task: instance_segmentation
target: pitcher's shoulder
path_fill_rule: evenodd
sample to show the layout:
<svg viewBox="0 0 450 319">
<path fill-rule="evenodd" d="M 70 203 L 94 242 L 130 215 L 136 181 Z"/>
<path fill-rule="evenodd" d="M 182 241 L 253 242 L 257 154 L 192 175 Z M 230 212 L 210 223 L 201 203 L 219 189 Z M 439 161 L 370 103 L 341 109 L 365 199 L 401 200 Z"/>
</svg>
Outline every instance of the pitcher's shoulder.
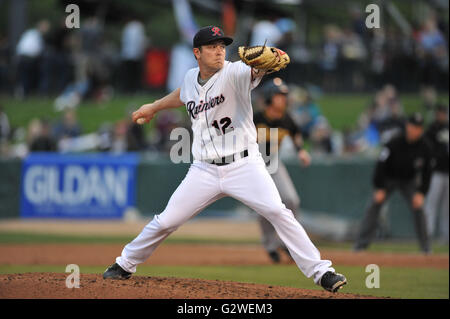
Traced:
<svg viewBox="0 0 450 319">
<path fill-rule="evenodd" d="M 190 80 L 194 79 L 197 75 L 199 71 L 199 67 L 195 67 L 190 69 L 186 72 L 185 77 L 185 81 L 186 79 Z"/>
</svg>

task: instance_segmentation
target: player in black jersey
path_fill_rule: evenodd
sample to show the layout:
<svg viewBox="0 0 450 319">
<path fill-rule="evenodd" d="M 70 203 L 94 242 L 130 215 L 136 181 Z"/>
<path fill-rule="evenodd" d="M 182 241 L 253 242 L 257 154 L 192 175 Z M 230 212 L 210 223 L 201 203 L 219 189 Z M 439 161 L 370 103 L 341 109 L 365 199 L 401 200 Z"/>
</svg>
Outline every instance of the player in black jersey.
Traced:
<svg viewBox="0 0 450 319">
<path fill-rule="evenodd" d="M 290 136 L 297 150 L 299 159 L 303 165 L 308 166 L 311 160 L 308 152 L 302 148 L 303 140 L 299 129 L 287 111 L 287 102 L 288 86 L 279 78 L 275 78 L 264 85 L 263 89 L 265 106 L 263 110 L 254 114 L 254 122 L 258 132 L 258 143 L 260 146 L 260 151 L 269 167 L 274 160 L 278 161 L 278 168 L 273 173 L 269 171 L 279 191 L 283 203 L 295 214 L 299 211 L 300 199 L 298 194 L 285 166 L 278 159 L 278 151 L 284 138 Z M 289 255 L 286 248 L 278 237 L 276 232 L 272 225 L 263 217 L 258 217 L 262 235 L 262 241 L 265 248 L 272 261 L 276 263 L 280 262 L 280 257 L 279 250 L 285 251 Z M 270 129 L 277 128 L 277 139 L 276 143 L 271 143 Z"/>
</svg>

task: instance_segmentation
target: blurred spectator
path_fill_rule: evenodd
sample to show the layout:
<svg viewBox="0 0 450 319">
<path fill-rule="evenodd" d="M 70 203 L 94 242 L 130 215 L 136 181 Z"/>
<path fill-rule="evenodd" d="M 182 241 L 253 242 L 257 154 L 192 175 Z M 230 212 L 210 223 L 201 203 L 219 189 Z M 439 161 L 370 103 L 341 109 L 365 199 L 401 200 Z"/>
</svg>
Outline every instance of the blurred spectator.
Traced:
<svg viewBox="0 0 450 319">
<path fill-rule="evenodd" d="M 352 32 L 356 34 L 362 39 L 366 42 L 368 36 L 368 32 L 369 30 L 366 26 L 365 21 L 365 17 L 360 6 L 355 4 L 354 4 L 350 6 L 349 10 L 350 20 L 350 24 Z"/>
<path fill-rule="evenodd" d="M 9 139 L 11 131 L 9 120 L 7 115 L 4 111 L 2 105 L 0 105 L 0 142 Z"/>
<path fill-rule="evenodd" d="M 144 132 L 143 126 L 135 123 L 130 120 L 128 122 L 127 134 L 126 132 L 127 140 L 127 151 L 142 151 L 146 149 L 147 148 L 147 144 Z"/>
<path fill-rule="evenodd" d="M 274 22 L 273 16 L 271 20 L 261 20 L 256 23 L 253 27 L 250 42 L 250 46 L 263 45 L 265 42 L 267 46 L 277 46 L 279 41 L 282 39 L 283 34 Z"/>
<path fill-rule="evenodd" d="M 309 138 L 313 129 L 318 123 L 319 119 L 322 115 L 319 107 L 313 99 L 311 94 L 307 89 L 293 89 L 291 94 L 295 96 L 292 114 L 294 120 L 299 127 L 304 138 Z"/>
<path fill-rule="evenodd" d="M 188 70 L 197 66 L 197 63 L 192 52 L 192 40 L 194 36 L 199 28 L 195 21 L 189 1 L 185 0 L 172 0 L 172 4 L 176 23 L 180 38 L 179 42 L 174 45 L 171 50 L 169 71 L 167 83 L 167 91 L 171 92 L 180 87 L 184 79 L 184 76 Z"/>
<path fill-rule="evenodd" d="M 30 122 L 28 134 L 29 138 L 29 149 L 31 152 L 42 151 L 52 152 L 57 150 L 55 140 L 51 136 L 51 130 L 50 123 L 45 119 L 35 119 Z"/>
<path fill-rule="evenodd" d="M 435 87 L 429 86 L 424 86 L 421 90 L 421 95 L 423 102 L 423 110 L 426 115 L 426 123 L 430 124 L 433 120 L 434 122 L 435 112 L 436 111 L 438 104 L 439 106 L 438 99 L 438 93 Z"/>
<path fill-rule="evenodd" d="M 404 111 L 397 94 L 396 88 L 392 84 L 388 84 L 376 93 L 373 103 L 369 106 L 368 110 L 361 115 L 358 122 L 360 129 L 364 131 L 364 137 L 369 146 L 376 146 L 380 143 L 385 144 L 395 136 L 402 132 L 404 125 Z"/>
<path fill-rule="evenodd" d="M 310 90 L 297 87 L 292 89 L 289 97 L 293 106 L 292 112 L 290 112 L 293 119 L 300 129 L 302 135 L 305 140 L 309 140 L 311 143 L 311 153 L 319 154 L 334 152 L 332 137 L 333 132 L 326 118 L 322 114 L 320 108 L 315 101 Z"/>
<path fill-rule="evenodd" d="M 153 143 L 152 144 L 160 151 L 165 152 L 169 152 L 171 147 L 175 142 L 170 140 L 170 134 L 172 130 L 178 127 L 185 127 L 185 124 L 183 123 L 183 119 L 180 113 L 176 111 L 172 111 L 170 112 L 166 111 L 166 112 L 159 114 L 156 120 L 156 130 Z"/>
<path fill-rule="evenodd" d="M 368 47 L 370 54 L 369 69 L 373 79 L 373 87 L 377 88 L 377 89 L 381 87 L 384 81 L 384 77 L 387 60 L 386 43 L 385 28 L 374 28 L 372 32 L 372 37 L 369 43 Z"/>
<path fill-rule="evenodd" d="M 120 153 L 128 151 L 143 151 L 147 149 L 148 144 L 144 132 L 143 126 L 135 123 L 131 121 L 131 116 L 128 116 L 118 121 L 117 121 L 112 129 L 109 125 L 103 126 L 99 133 L 99 149 L 103 151 L 111 151 L 115 153 Z"/>
<path fill-rule="evenodd" d="M 8 155 L 9 151 L 8 149 L 9 145 L 10 136 L 11 132 L 10 125 L 8 117 L 4 111 L 2 105 L 0 105 L 0 157 Z"/>
<path fill-rule="evenodd" d="M 280 38 L 277 42 L 277 47 L 285 51 L 288 51 L 288 49 L 294 42 L 294 33 L 296 28 L 296 24 L 294 20 L 293 20 L 289 18 L 285 17 L 277 20 L 276 20 L 275 24 L 278 28 L 281 33 L 281 37 Z"/>
<path fill-rule="evenodd" d="M 35 138 L 41 134 L 42 128 L 41 120 L 37 118 L 35 118 L 29 121 L 26 134 L 26 143 L 28 146 L 31 145 L 31 144 Z"/>
<path fill-rule="evenodd" d="M 426 86 L 428 87 L 424 87 L 421 91 L 421 95 L 422 95 L 424 109 L 426 112 L 430 112 L 434 114 L 435 108 L 437 106 L 438 100 L 438 95 L 436 90 L 434 87 Z"/>
<path fill-rule="evenodd" d="M 381 143 L 386 144 L 392 137 L 396 136 L 401 133 L 404 126 L 404 122 L 405 120 L 403 115 L 404 113 L 403 108 L 397 95 L 397 91 L 393 85 L 387 84 L 382 89 L 381 93 L 384 97 L 385 107 L 387 111 L 387 116 L 382 119 L 383 120 L 378 121 L 377 126 L 380 137 Z"/>
<path fill-rule="evenodd" d="M 10 46 L 8 40 L 8 39 L 4 34 L 0 32 L 0 93 L 9 91 L 10 87 L 9 83 L 10 63 Z"/>
<path fill-rule="evenodd" d="M 143 59 L 147 43 L 147 39 L 145 34 L 144 25 L 139 21 L 135 19 L 129 19 L 122 32 L 121 49 L 122 68 L 123 72 L 121 76 L 123 81 L 123 91 L 129 93 L 133 93 L 141 88 L 142 79 Z"/>
<path fill-rule="evenodd" d="M 36 26 L 35 28 L 25 31 L 22 35 L 16 47 L 16 53 L 18 60 L 18 85 L 16 88 L 16 95 L 19 97 L 25 97 L 34 89 L 38 86 L 39 82 L 40 68 L 39 64 L 44 48 L 45 43 L 43 36 L 49 31 L 50 23 L 46 20 L 41 20 Z"/>
<path fill-rule="evenodd" d="M 426 200 L 425 212 L 427 217 L 427 224 L 429 237 L 434 238 L 437 221 L 439 228 L 439 236 L 442 242 L 448 244 L 449 240 L 449 122 L 448 107 L 441 105 L 436 110 L 435 115 L 435 119 L 426 132 L 425 136 L 431 144 L 435 165 L 431 180 L 430 188 Z"/>
<path fill-rule="evenodd" d="M 311 144 L 311 154 L 330 154 L 334 152 L 332 140 L 332 130 L 328 122 L 325 117 L 320 117 L 317 122 L 312 131 L 309 139 Z"/>
<path fill-rule="evenodd" d="M 104 33 L 104 28 L 103 24 L 98 17 L 92 16 L 82 23 L 80 30 L 81 36 L 81 45 L 82 49 L 78 66 L 78 70 L 79 82 L 87 84 L 87 90 L 84 94 L 96 98 L 101 97 L 102 91 L 106 86 L 111 77 L 111 70 L 108 65 L 108 58 L 104 46 L 105 42 Z"/>
<path fill-rule="evenodd" d="M 75 74 L 74 81 L 68 84 L 60 96 L 57 97 L 54 104 L 55 110 L 60 111 L 66 108 L 75 108 L 85 98 L 91 96 L 98 99 L 106 98 L 111 95 L 108 92 L 107 84 L 110 79 L 112 69 L 108 64 L 108 58 L 103 49 L 103 27 L 100 21 L 97 17 L 88 17 L 81 25 L 78 37 L 75 41 L 75 55 L 74 59 L 75 65 Z"/>
<path fill-rule="evenodd" d="M 99 53 L 103 40 L 103 27 L 101 22 L 99 18 L 95 16 L 89 16 L 81 25 L 80 32 L 81 36 L 81 40 L 82 50 L 86 54 L 94 56 Z"/>
<path fill-rule="evenodd" d="M 428 86 L 438 86 L 439 74 L 442 72 L 448 72 L 449 62 L 448 51 L 447 49 L 448 45 L 444 36 L 438 28 L 437 23 L 434 17 L 429 17 L 425 22 L 418 37 L 418 55 L 420 63 L 421 75 L 421 83 Z"/>
<path fill-rule="evenodd" d="M 320 57 L 320 61 L 319 65 L 323 72 L 323 80 L 322 84 L 325 90 L 330 91 L 334 91 L 337 89 L 338 71 L 338 63 L 340 58 L 341 50 L 341 45 L 342 35 L 341 31 L 337 26 L 333 25 L 326 25 L 323 30 L 324 34 L 324 42 L 321 47 Z"/>
<path fill-rule="evenodd" d="M 114 134 L 114 127 L 109 123 L 102 123 L 100 127 L 97 134 L 98 134 L 98 148 L 97 146 L 98 151 L 102 152 L 106 152 L 111 150 L 113 142 Z"/>
<path fill-rule="evenodd" d="M 127 149 L 127 131 L 128 131 L 127 127 L 128 127 L 127 119 L 123 119 L 115 123 L 114 127 L 112 144 L 111 151 L 114 153 L 121 153 L 126 151 Z"/>
<path fill-rule="evenodd" d="M 367 53 L 366 48 L 360 36 L 349 28 L 343 30 L 341 45 L 341 59 L 339 69 L 343 71 L 341 75 L 343 79 L 345 87 L 347 87 L 358 90 L 364 89 L 365 81 L 362 72 Z"/>
<path fill-rule="evenodd" d="M 66 27 L 64 18 L 60 23 L 60 24 L 50 30 L 45 38 L 46 45 L 43 53 L 41 67 L 41 82 L 40 87 L 41 93 L 47 94 L 56 92 L 60 93 L 73 78 L 73 66 L 71 53 L 72 47 L 72 32 Z"/>
<path fill-rule="evenodd" d="M 82 130 L 80 125 L 77 119 L 76 112 L 70 108 L 69 110 L 65 111 L 62 118 L 54 127 L 53 131 L 53 135 L 57 142 L 63 139 L 77 137 L 81 134 Z"/>
</svg>

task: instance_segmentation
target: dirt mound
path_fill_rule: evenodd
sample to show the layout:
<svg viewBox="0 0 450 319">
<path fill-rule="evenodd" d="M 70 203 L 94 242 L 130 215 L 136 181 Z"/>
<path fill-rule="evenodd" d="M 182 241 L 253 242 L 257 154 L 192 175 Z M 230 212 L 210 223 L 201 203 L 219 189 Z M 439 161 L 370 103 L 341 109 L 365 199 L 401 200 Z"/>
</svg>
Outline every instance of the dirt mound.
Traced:
<svg viewBox="0 0 450 319">
<path fill-rule="evenodd" d="M 230 282 L 208 280 L 159 277 L 142 277 L 136 276 L 124 281 L 108 280 L 103 280 L 100 274 L 85 274 L 80 276 L 80 288 L 74 288 L 70 289 L 66 287 L 66 274 L 54 273 L 26 273 L 24 274 L 16 274 L 0 275 L 0 298 L 44 298 L 48 299 L 59 298 L 63 299 L 67 298 L 74 299 L 82 298 L 87 299 L 142 299 L 251 299 L 330 299 L 334 298 L 345 299 L 365 299 L 373 297 L 342 293 L 333 294 L 322 290 L 311 290 L 246 283 Z"/>
</svg>

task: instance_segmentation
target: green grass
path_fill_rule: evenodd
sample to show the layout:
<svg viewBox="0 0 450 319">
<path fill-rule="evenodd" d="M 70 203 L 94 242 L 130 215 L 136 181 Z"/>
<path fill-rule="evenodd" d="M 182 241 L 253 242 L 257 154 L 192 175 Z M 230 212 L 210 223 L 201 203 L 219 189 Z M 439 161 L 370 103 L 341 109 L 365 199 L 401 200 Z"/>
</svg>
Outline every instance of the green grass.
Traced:
<svg viewBox="0 0 450 319">
<path fill-rule="evenodd" d="M 360 115 L 370 104 L 373 98 L 373 94 L 327 94 L 317 100 L 317 102 L 325 117 L 329 120 L 330 124 L 334 129 L 341 130 L 344 128 L 354 128 Z M 406 115 L 415 112 L 424 112 L 423 101 L 418 94 L 404 94 L 399 96 L 405 111 Z M 449 94 L 439 96 L 438 100 L 446 105 L 449 105 Z"/>
<path fill-rule="evenodd" d="M 163 96 L 164 92 L 154 94 L 131 96 L 118 95 L 109 101 L 101 103 L 90 101 L 83 102 L 77 109 L 78 118 L 86 134 L 97 130 L 103 122 L 115 123 L 126 116 L 127 112 L 136 110 L 140 105 L 151 102 Z M 340 130 L 355 127 L 358 118 L 371 102 L 374 94 L 326 94 L 317 100 L 318 104 L 334 129 Z M 54 99 L 50 98 L 32 97 L 22 101 L 9 97 L 0 97 L 0 101 L 9 117 L 12 127 L 27 127 L 31 119 L 43 117 L 53 121 L 57 120 L 61 116 L 61 112 L 56 112 L 53 107 Z M 422 104 L 422 100 L 418 94 L 405 94 L 400 96 L 403 105 L 406 113 L 410 113 L 414 111 L 423 111 Z M 449 105 L 449 97 L 447 93 L 446 95 L 439 96 L 439 100 L 445 104 Z M 146 125 L 146 130 L 151 129 L 152 125 Z M 185 113 L 182 107 L 179 111 Z"/>
<path fill-rule="evenodd" d="M 157 95 L 143 95 L 141 96 L 118 96 L 107 102 L 99 103 L 88 101 L 81 104 L 77 109 L 77 113 L 78 119 L 81 124 L 84 133 L 89 133 L 98 130 L 101 124 L 108 122 L 112 124 L 126 117 L 129 112 L 137 109 L 143 104 L 154 101 Z M 31 120 L 35 118 L 45 118 L 53 122 L 57 121 L 62 116 L 61 112 L 56 112 L 53 107 L 54 99 L 38 97 L 31 97 L 22 101 L 11 98 L 4 98 L 0 99 L 5 110 L 8 115 L 12 127 L 22 127 L 26 128 Z"/>
<path fill-rule="evenodd" d="M 117 236 L 69 235 L 48 234 L 0 231 L 0 244 L 36 244 L 40 243 L 91 244 L 125 244 L 131 241 L 136 236 Z M 184 237 L 170 236 L 164 242 L 164 244 L 199 244 L 244 245 L 252 244 L 259 245 L 260 239 L 233 239 L 235 238 L 220 239 L 197 237 Z M 420 252 L 416 241 L 387 241 L 385 242 L 376 242 L 370 246 L 368 251 L 375 252 L 414 253 Z M 313 240 L 314 243 L 319 249 L 352 250 L 353 242 L 336 242 L 321 240 Z M 449 254 L 449 246 L 437 243 L 433 245 L 433 253 L 438 254 Z"/>
<path fill-rule="evenodd" d="M 400 241 L 388 241 L 381 241 L 375 242 L 369 247 L 368 252 L 400 253 L 421 253 L 418 242 L 416 240 Z M 329 249 L 346 250 L 350 250 L 354 247 L 354 242 L 342 242 L 324 241 L 320 240 L 314 242 L 316 246 L 320 249 Z M 449 254 L 449 245 L 444 244 L 437 242 L 432 245 L 432 250 L 434 254 Z"/>
<path fill-rule="evenodd" d="M 370 289 L 365 286 L 366 277 L 370 274 L 365 272 L 365 268 L 360 266 L 341 266 L 336 270 L 345 274 L 348 280 L 348 284 L 342 292 L 383 297 L 424 299 L 449 298 L 449 273 L 447 269 L 380 267 L 380 288 L 374 288 Z M 144 265 L 139 267 L 136 275 L 143 276 L 156 276 L 205 279 L 254 283 L 310 289 L 322 289 L 314 284 L 312 280 L 305 277 L 295 265 L 247 266 L 156 266 Z M 65 266 L 27 265 L 0 265 L 0 274 L 22 273 L 29 272 L 54 272 L 61 273 L 65 272 Z M 101 274 L 107 265 L 101 266 L 80 266 L 81 273 L 88 273 Z"/>
</svg>

